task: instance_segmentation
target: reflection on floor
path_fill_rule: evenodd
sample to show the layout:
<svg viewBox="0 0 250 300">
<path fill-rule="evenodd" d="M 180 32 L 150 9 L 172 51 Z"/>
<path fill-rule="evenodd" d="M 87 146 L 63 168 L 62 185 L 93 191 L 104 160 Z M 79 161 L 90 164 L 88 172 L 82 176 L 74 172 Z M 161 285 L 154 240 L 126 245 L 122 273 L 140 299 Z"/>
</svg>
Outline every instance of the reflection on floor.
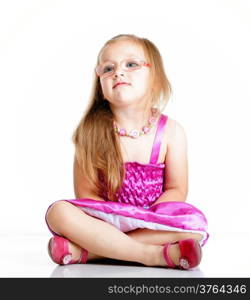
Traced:
<svg viewBox="0 0 250 300">
<path fill-rule="evenodd" d="M 142 277 L 140 278 L 168 277 L 250 277 L 250 260 L 245 257 L 250 251 L 250 234 L 237 233 L 231 234 L 229 233 L 225 234 L 221 234 L 215 235 L 211 235 L 207 243 L 203 249 L 203 258 L 201 263 L 198 267 L 188 271 L 168 269 L 161 267 L 146 267 L 135 263 L 125 262 L 108 259 L 90 262 L 85 265 L 76 264 L 78 265 L 59 266 L 54 263 L 50 258 L 47 252 L 47 245 L 50 235 L 41 235 L 35 236 L 31 235 L 15 236 L 1 235 L 1 244 L 6 246 L 0 248 L 0 277 L 87 277 L 91 278 L 96 277 L 102 278 L 109 277 Z"/>
</svg>

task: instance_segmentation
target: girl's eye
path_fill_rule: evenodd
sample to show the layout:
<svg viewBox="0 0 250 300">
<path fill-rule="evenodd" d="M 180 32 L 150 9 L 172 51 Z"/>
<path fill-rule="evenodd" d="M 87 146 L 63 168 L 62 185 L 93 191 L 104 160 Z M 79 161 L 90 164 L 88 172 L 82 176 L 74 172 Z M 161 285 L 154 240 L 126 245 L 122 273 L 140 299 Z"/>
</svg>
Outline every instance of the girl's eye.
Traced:
<svg viewBox="0 0 250 300">
<path fill-rule="evenodd" d="M 103 69 L 103 73 L 105 73 L 113 71 L 113 66 L 105 66 Z"/>
<path fill-rule="evenodd" d="M 127 62 L 126 66 L 129 68 L 132 68 L 137 67 L 140 65 L 138 63 L 133 61 L 128 61 L 130 62 Z"/>
</svg>

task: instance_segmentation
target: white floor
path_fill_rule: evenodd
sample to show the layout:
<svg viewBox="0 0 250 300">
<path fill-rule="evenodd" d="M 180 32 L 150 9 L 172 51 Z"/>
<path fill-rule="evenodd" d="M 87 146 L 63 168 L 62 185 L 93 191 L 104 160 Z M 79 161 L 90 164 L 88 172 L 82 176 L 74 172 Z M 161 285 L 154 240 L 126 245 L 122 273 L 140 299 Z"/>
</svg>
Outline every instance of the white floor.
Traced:
<svg viewBox="0 0 250 300">
<path fill-rule="evenodd" d="M 203 249 L 203 258 L 199 267 L 188 271 L 175 270 L 171 269 L 154 267 L 146 267 L 130 263 L 111 260 L 107 260 L 80 265 L 59 266 L 53 263 L 47 253 L 47 243 L 50 235 L 31 236 L 27 235 L 19 236 L 13 236 L 1 235 L 0 264 L 0 277 L 103 277 L 142 277 L 140 278 L 166 277 L 250 277 L 250 262 L 249 258 L 250 248 L 250 234 L 247 235 L 242 233 L 237 234 L 222 234 L 215 236 L 210 236 L 209 240 Z"/>
</svg>

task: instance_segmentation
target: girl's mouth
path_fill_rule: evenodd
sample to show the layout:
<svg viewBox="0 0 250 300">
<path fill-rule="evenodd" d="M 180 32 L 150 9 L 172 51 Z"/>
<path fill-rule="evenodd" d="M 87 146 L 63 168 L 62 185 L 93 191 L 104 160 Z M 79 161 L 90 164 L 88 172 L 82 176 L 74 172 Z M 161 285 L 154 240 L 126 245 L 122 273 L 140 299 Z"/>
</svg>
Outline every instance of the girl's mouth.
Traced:
<svg viewBox="0 0 250 300">
<path fill-rule="evenodd" d="M 120 85 L 130 85 L 128 83 L 124 82 L 120 82 L 116 83 L 113 87 L 113 89 Z"/>
</svg>

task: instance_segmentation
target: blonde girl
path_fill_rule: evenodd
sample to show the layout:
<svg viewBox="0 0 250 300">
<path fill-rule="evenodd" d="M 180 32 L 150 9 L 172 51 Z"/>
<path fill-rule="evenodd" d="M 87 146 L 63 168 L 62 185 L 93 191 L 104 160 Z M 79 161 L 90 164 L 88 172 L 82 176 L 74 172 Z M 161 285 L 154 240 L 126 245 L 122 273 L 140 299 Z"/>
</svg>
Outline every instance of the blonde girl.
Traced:
<svg viewBox="0 0 250 300">
<path fill-rule="evenodd" d="M 49 229 L 53 235 L 48 244 L 49 253 L 53 261 L 58 264 L 84 263 L 102 258 L 109 258 L 140 263 L 145 266 L 164 266 L 170 268 L 190 269 L 198 266 L 201 260 L 202 249 L 208 238 L 206 218 L 200 210 L 186 201 L 188 190 L 188 169 L 186 136 L 183 127 L 175 120 L 162 113 L 166 106 L 171 93 L 171 87 L 165 72 L 161 56 L 156 46 L 148 39 L 123 33 L 108 40 L 99 52 L 94 72 L 93 88 L 88 105 L 73 135 L 73 141 L 75 146 L 74 169 L 74 181 L 75 199 L 66 199 L 57 201 L 51 204 L 46 213 L 46 221 Z"/>
</svg>

